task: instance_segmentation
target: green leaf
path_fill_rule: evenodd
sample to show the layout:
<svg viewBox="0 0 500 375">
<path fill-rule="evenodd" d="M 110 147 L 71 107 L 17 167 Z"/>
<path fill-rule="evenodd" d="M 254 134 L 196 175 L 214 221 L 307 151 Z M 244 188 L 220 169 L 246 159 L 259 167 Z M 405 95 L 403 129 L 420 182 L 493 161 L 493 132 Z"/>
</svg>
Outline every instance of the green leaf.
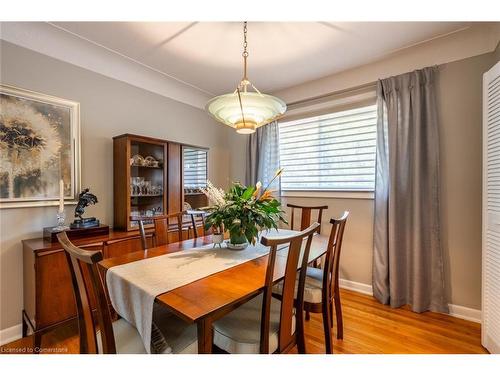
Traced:
<svg viewBox="0 0 500 375">
<path fill-rule="evenodd" d="M 244 200 L 248 200 L 252 195 L 255 190 L 255 187 L 251 186 L 244 191 L 241 197 Z"/>
</svg>

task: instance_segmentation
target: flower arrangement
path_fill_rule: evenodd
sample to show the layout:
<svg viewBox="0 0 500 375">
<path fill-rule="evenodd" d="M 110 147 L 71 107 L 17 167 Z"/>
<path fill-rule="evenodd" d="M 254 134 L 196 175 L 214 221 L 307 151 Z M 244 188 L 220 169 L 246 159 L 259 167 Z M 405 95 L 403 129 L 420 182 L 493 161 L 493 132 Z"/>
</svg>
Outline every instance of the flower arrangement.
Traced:
<svg viewBox="0 0 500 375">
<path fill-rule="evenodd" d="M 213 228 L 215 234 L 219 234 L 228 231 L 230 235 L 230 244 L 235 245 L 244 245 L 248 243 L 255 244 L 259 231 L 273 228 L 277 229 L 279 221 L 287 223 L 286 219 L 282 216 L 281 203 L 273 197 L 272 192 L 269 188 L 273 181 L 282 174 L 282 169 L 279 169 L 267 186 L 263 189 L 260 181 L 254 186 L 247 187 L 238 182 L 234 183 L 227 192 L 215 187 L 211 182 L 207 182 L 207 188 L 201 190 L 209 199 L 211 206 L 205 209 L 210 213 L 206 218 L 205 225 L 206 229 Z"/>
</svg>

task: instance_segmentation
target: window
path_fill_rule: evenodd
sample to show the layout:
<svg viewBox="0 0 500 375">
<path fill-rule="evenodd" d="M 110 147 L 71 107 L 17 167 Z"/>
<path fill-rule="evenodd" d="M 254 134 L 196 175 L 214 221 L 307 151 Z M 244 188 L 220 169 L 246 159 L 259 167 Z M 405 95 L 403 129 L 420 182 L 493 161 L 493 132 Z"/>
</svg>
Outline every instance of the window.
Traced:
<svg viewBox="0 0 500 375">
<path fill-rule="evenodd" d="M 280 141 L 280 164 L 284 169 L 281 181 L 282 191 L 374 191 L 375 178 L 376 126 L 377 117 L 376 104 L 359 108 L 313 117 L 279 123 Z"/>
<path fill-rule="evenodd" d="M 189 191 L 193 191 L 197 190 L 201 188 L 205 188 L 207 183 L 207 151 L 205 150 L 185 147 L 183 151 L 184 165 L 184 189 Z"/>
</svg>

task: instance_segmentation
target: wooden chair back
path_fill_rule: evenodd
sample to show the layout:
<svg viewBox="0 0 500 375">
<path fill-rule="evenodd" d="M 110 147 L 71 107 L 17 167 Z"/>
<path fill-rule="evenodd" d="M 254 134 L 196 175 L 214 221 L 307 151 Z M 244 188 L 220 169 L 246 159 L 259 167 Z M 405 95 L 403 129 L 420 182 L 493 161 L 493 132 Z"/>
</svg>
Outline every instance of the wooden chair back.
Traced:
<svg viewBox="0 0 500 375">
<path fill-rule="evenodd" d="M 339 268 L 341 251 L 345 226 L 349 215 L 349 211 L 344 211 L 341 217 L 337 219 L 333 218 L 329 221 L 332 225 L 329 238 L 324 267 L 322 292 L 327 296 L 331 296 L 333 291 L 331 288 L 338 289 L 339 275 Z M 323 300 L 327 302 L 327 299 Z"/>
<path fill-rule="evenodd" d="M 79 248 L 72 244 L 64 231 L 56 235 L 58 240 L 65 250 L 66 257 L 69 267 L 75 299 L 76 302 L 80 344 L 80 353 L 97 354 L 98 350 L 96 327 L 90 302 L 92 295 L 95 301 L 98 326 L 101 332 L 102 348 L 104 354 L 116 354 L 116 348 L 112 325 L 112 319 L 106 294 L 99 271 L 97 263 L 103 259 L 102 251 L 90 251 Z M 84 279 L 84 273 L 86 274 L 91 283 L 92 287 L 88 287 Z"/>
<path fill-rule="evenodd" d="M 269 246 L 270 250 L 268 258 L 268 265 L 266 270 L 261 321 L 261 332 L 260 353 L 269 353 L 269 338 L 270 316 L 275 263 L 278 249 L 278 246 L 288 245 L 288 250 L 285 269 L 281 302 L 279 331 L 278 348 L 277 352 L 282 353 L 288 351 L 296 342 L 297 332 L 302 333 L 298 336 L 303 337 L 303 320 L 304 290 L 309 254 L 313 236 L 319 227 L 319 223 L 313 223 L 310 227 L 303 231 L 292 236 L 277 238 L 270 238 L 262 237 L 261 242 L 264 246 Z M 299 265 L 301 269 L 299 274 L 297 298 L 295 301 L 296 276 Z M 292 335 L 292 321 L 295 308 L 296 330 Z M 306 238 L 307 240 L 304 247 L 303 245 Z M 300 259 L 302 253 L 302 261 Z"/>
<path fill-rule="evenodd" d="M 154 224 L 155 238 L 155 246 L 162 246 L 170 243 L 169 236 L 169 232 L 173 231 L 170 229 L 175 229 L 175 232 L 177 232 L 177 242 L 182 241 L 183 227 L 183 218 L 186 213 L 185 211 L 175 213 L 153 217 Z"/>
<path fill-rule="evenodd" d="M 295 230 L 294 226 L 295 222 L 295 209 L 300 210 L 301 215 L 300 226 L 297 230 L 303 231 L 311 225 L 311 221 L 312 211 L 318 210 L 318 214 L 316 222 L 320 224 L 317 230 L 317 233 L 320 233 L 321 229 L 321 225 L 323 212 L 323 210 L 329 209 L 327 205 L 321 206 L 303 206 L 292 204 L 287 204 L 287 207 L 291 208 L 290 229 Z"/>
<path fill-rule="evenodd" d="M 151 217 L 137 216 L 130 216 L 130 221 L 134 221 L 138 223 L 140 236 L 141 240 L 141 245 L 143 250 L 147 250 L 148 248 L 147 237 L 145 229 L 145 224 L 143 223 L 147 220 L 151 220 Z"/>
<path fill-rule="evenodd" d="M 202 236 L 204 236 L 207 234 L 205 230 L 205 216 L 208 214 L 204 211 L 196 210 L 187 210 L 186 213 L 190 216 L 192 228 L 193 230 L 193 238 L 198 238 L 199 234 L 198 235 L 198 230 L 197 228 L 201 226 L 196 224 L 201 224 L 202 232 Z"/>
</svg>

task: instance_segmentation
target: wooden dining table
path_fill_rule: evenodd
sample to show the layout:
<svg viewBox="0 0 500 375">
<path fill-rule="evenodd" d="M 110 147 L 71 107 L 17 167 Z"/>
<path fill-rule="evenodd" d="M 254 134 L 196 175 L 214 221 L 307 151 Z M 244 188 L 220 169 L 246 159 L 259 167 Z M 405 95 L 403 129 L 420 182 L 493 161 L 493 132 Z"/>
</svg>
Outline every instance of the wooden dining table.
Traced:
<svg viewBox="0 0 500 375">
<path fill-rule="evenodd" d="M 157 296 L 156 301 L 162 304 L 185 321 L 197 325 L 198 345 L 198 353 L 211 353 L 213 338 L 213 322 L 227 314 L 263 291 L 268 258 L 268 254 L 213 274 L 164 293 Z M 106 281 L 105 272 L 113 267 L 141 260 L 208 245 L 212 243 L 211 235 L 160 246 L 143 251 L 134 252 L 121 256 L 102 260 L 99 265 Z M 312 242 L 309 259 L 311 262 L 319 258 L 326 252 L 328 237 L 321 235 L 315 235 Z M 276 257 L 274 281 L 278 282 L 284 277 L 286 257 Z"/>
</svg>

